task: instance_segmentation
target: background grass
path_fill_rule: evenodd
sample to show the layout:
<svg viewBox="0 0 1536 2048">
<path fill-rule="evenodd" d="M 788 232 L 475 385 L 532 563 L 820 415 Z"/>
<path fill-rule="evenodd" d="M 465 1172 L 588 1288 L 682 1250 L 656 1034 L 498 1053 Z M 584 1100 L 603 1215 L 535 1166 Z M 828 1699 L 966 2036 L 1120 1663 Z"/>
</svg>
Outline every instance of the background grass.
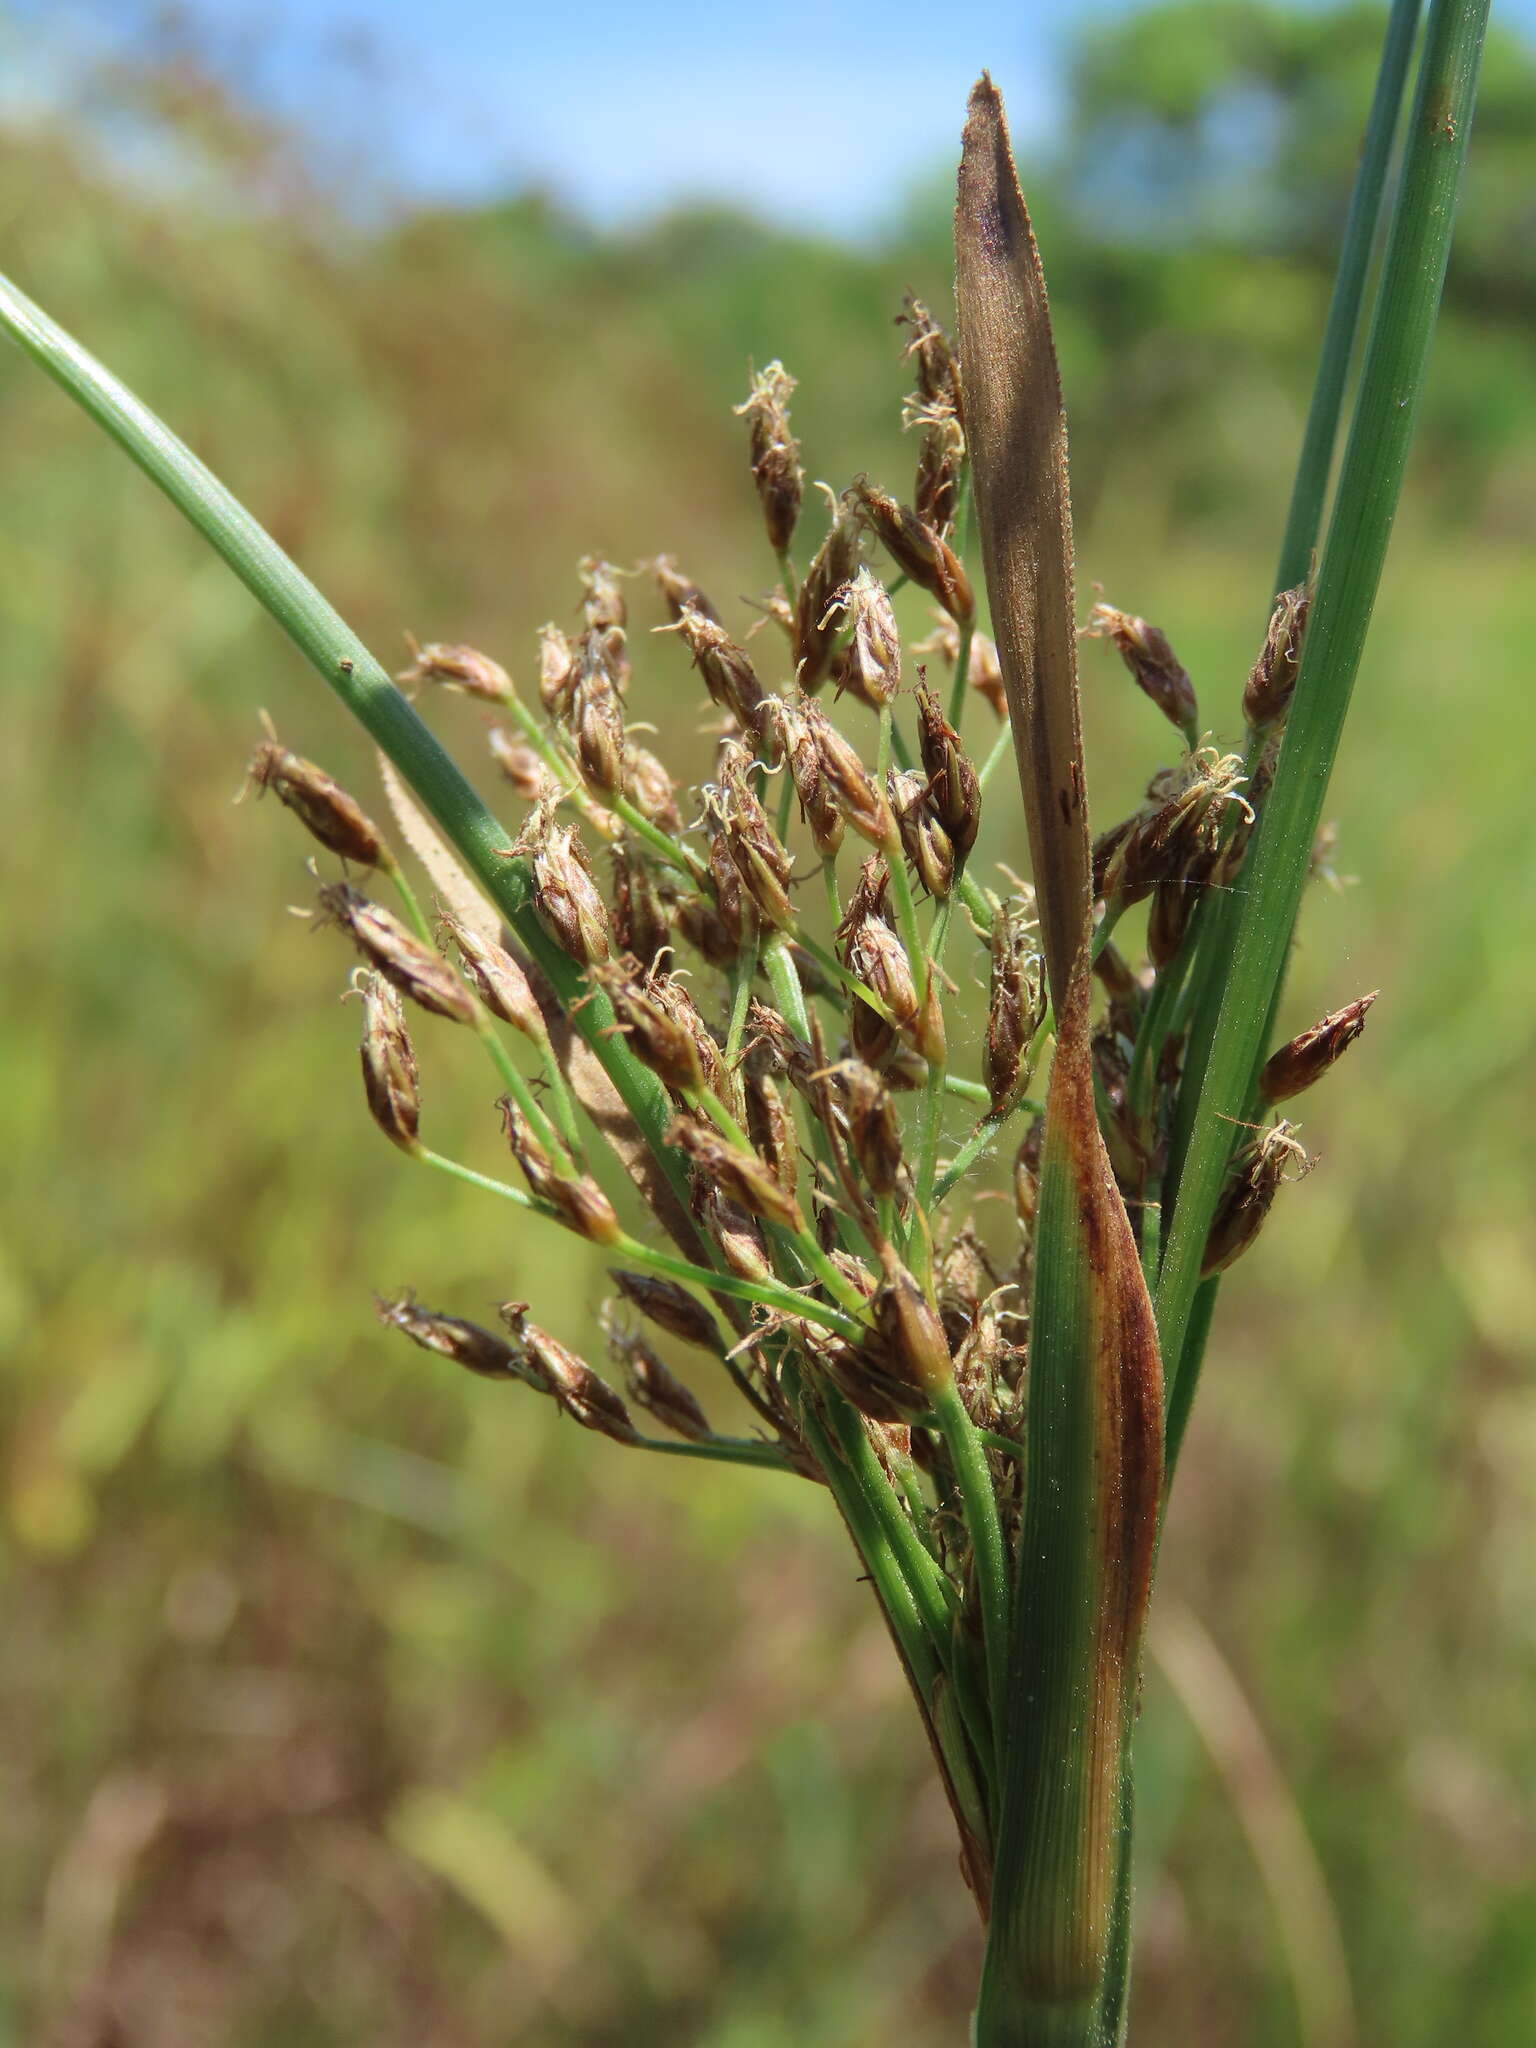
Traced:
<svg viewBox="0 0 1536 2048">
<path fill-rule="evenodd" d="M 368 1295 L 404 1284 L 471 1316 L 525 1293 L 561 1337 L 588 1348 L 600 1268 L 391 1155 L 363 1116 L 341 951 L 293 922 L 305 850 L 275 807 L 231 807 L 262 703 L 286 737 L 373 797 L 367 754 L 253 606 L 114 452 L 15 356 L 0 362 L 5 1002 L 0 1008 L 6 1653 L 0 1668 L 0 2034 L 52 2043 L 663 2043 L 749 2048 L 958 2040 L 979 1954 L 943 1810 L 882 1633 L 824 1499 L 768 1475 L 696 1472 L 579 1436 L 538 1402 L 452 1375 L 375 1328 Z M 1328 1872 L 1369 2042 L 1508 2044 L 1536 2006 L 1533 1268 L 1530 779 L 1536 377 L 1518 339 L 1536 293 L 1528 218 L 1531 57 L 1496 44 L 1426 432 L 1332 801 L 1349 890 L 1312 896 L 1288 1006 L 1295 1023 L 1381 985 L 1367 1037 L 1302 1118 L 1321 1163 L 1228 1286 L 1170 1526 L 1160 1591 L 1198 1610 L 1255 1703 Z M 0 161 L 0 222 L 16 276 L 169 418 L 275 531 L 387 661 L 406 631 L 477 641 L 526 677 L 539 621 L 573 612 L 577 555 L 673 552 L 730 599 L 768 582 L 732 402 L 751 358 L 790 363 L 812 475 L 904 478 L 895 306 L 906 284 L 947 302 L 942 203 L 918 193 L 900 238 L 854 253 L 702 213 L 601 240 L 537 200 L 364 230 L 295 172 L 299 142 L 263 132 L 184 66 L 102 80 L 103 106 L 170 139 L 192 170 L 172 196 L 127 185 L 78 122 L 10 138 Z M 1218 729 L 1234 730 L 1279 528 L 1374 16 L 1167 8 L 1162 37 L 1232 24 L 1197 65 L 1151 65 L 1144 26 L 1082 60 L 1068 139 L 1032 181 L 1061 326 L 1078 473 L 1080 576 L 1169 630 Z M 1146 2041 L 1292 2043 L 1297 2025 L 1270 1912 L 1228 1798 L 1156 1674 L 1149 1680 L 1137 2023 Z M 1084 656 L 1094 815 L 1117 817 L 1166 752 L 1165 729 L 1102 649 Z M 1288 157 L 1252 194 L 1204 162 L 1234 67 L 1273 47 Z M 484 1076 L 443 1032 L 424 1046 L 433 1142 L 493 1158 Z M 642 647 L 669 752 L 704 761 L 674 649 Z M 993 803 L 989 856 L 1023 859 L 1007 797 Z M 1135 218 L 1115 202 L 1162 177 L 1166 204 Z M 477 715 L 457 704 L 442 717 L 476 756 Z"/>
</svg>

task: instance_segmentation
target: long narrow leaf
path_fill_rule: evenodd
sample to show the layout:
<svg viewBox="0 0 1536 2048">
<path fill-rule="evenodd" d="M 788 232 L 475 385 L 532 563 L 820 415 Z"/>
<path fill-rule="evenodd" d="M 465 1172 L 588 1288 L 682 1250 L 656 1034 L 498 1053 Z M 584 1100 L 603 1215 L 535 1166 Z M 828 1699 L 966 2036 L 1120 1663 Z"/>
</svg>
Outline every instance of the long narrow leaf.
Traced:
<svg viewBox="0 0 1536 2048">
<path fill-rule="evenodd" d="M 1296 586 L 1309 575 L 1321 527 L 1350 369 L 1365 309 L 1367 279 L 1382 220 L 1389 167 L 1398 130 L 1423 0 L 1392 0 L 1377 77 L 1365 129 L 1273 586 L 1274 593 Z M 1220 1011 L 1222 986 L 1214 973 L 1198 988 L 1184 1054 L 1184 1084 L 1178 1099 L 1163 1192 L 1166 1215 L 1171 1212 Z M 1181 1353 L 1165 1363 L 1165 1386 L 1182 1381 L 1181 1412 L 1170 1411 L 1168 1440 L 1176 1446 L 1199 1369 L 1221 1282 L 1219 1276 L 1206 1283 L 1197 1298 Z M 1229 891 L 1202 900 L 1188 944 L 1194 949 L 1198 979 L 1200 963 L 1229 961 L 1240 900 Z M 1173 1456 L 1166 1461 L 1170 1483 Z"/>
<path fill-rule="evenodd" d="M 1078 970 L 1085 970 L 1091 911 L 1091 858 L 1082 764 L 1065 417 L 1042 267 L 1014 165 L 1001 98 L 987 76 L 972 92 L 963 144 L 956 223 L 957 299 L 973 489 L 995 636 L 999 647 L 1025 810 L 1048 976 L 1058 1018 L 1064 1017 Z"/>
<path fill-rule="evenodd" d="M 1308 627 L 1302 665 L 1274 780 L 1243 875 L 1234 951 L 1195 1113 L 1158 1287 L 1158 1316 L 1165 1356 L 1171 1361 L 1169 1452 L 1175 1458 L 1193 1390 L 1192 1375 L 1178 1376 L 1208 1232 L 1262 1048 L 1274 989 L 1282 973 L 1394 521 L 1442 291 L 1488 13 L 1488 0 L 1435 0 L 1430 13 L 1407 139 L 1404 167 L 1353 421 Z"/>
<path fill-rule="evenodd" d="M 114 439 L 228 563 L 381 748 L 541 967 L 648 1141 L 679 1202 L 686 1207 L 689 1186 L 680 1157 L 662 1139 L 672 1113 L 663 1087 L 612 1030 L 612 1009 L 600 990 L 590 992 L 575 965 L 553 944 L 532 913 L 527 862 L 510 856 L 509 837 L 371 653 L 315 587 L 236 498 L 152 411 L 9 280 L 0 275 L 0 331 L 6 332 Z"/>
<path fill-rule="evenodd" d="M 1110 1951 L 1117 1878 L 1116 1842 L 1161 1489 L 1161 1379 L 1154 1321 L 1128 1219 L 1111 1174 L 1095 1114 L 1089 1035 L 1090 846 L 1082 769 L 1065 425 L 1043 276 L 996 89 L 984 77 L 971 96 L 957 203 L 957 290 L 967 427 L 992 618 L 1011 709 L 1058 1035 L 1047 1109 L 1031 1326 L 1026 1509 L 1016 1578 L 1007 1697 L 999 1742 L 1002 1800 L 991 1936 L 979 2018 L 983 2039 L 1014 2037 L 994 2030 L 1034 2011 L 1051 2016 L 1052 2038 L 1091 2040 Z"/>
</svg>

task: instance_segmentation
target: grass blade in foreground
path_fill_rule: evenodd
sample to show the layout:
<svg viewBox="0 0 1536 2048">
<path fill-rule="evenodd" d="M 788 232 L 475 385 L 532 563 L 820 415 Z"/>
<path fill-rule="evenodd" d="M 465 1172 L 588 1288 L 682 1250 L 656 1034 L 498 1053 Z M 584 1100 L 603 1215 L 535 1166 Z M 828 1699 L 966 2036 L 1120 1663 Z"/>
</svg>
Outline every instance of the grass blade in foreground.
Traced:
<svg viewBox="0 0 1536 2048">
<path fill-rule="evenodd" d="M 1422 10 L 1422 0 L 1393 0 L 1366 125 L 1273 585 L 1277 594 L 1309 579 L 1320 531 L 1350 370 L 1360 330 L 1373 251 L 1377 245 L 1389 169 Z M 1165 1185 L 1169 1195 L 1176 1188 L 1220 1010 L 1221 980 L 1207 966 L 1231 960 L 1239 904 L 1234 894 L 1222 892 L 1198 905 L 1192 939 L 1196 996 L 1187 1037 L 1184 1067 L 1187 1089 L 1178 1100 Z M 1165 1380 L 1198 1375 L 1221 1283 L 1216 1275 L 1198 1290 L 1181 1354 L 1166 1366 Z M 1263 738 L 1250 733 L 1250 763 Z M 1278 1006 L 1281 990 L 1278 984 L 1271 1000 L 1272 1013 Z"/>
<path fill-rule="evenodd" d="M 1248 859 L 1231 968 L 1201 1089 L 1158 1289 L 1158 1324 L 1170 1370 L 1168 1448 L 1170 1468 L 1176 1457 L 1193 1394 L 1194 1373 L 1179 1370 L 1207 1236 L 1260 1057 L 1273 989 L 1282 971 L 1391 533 L 1439 306 L 1488 13 L 1488 0 L 1436 0 L 1431 8 L 1379 297 L 1290 716 L 1273 785 Z"/>
<path fill-rule="evenodd" d="M 1115 2038 L 1120 2000 L 1102 1995 L 1125 1897 L 1119 1835 L 1161 1483 L 1161 1381 L 1155 1328 L 1135 1244 L 1097 1126 L 1089 1037 L 1090 858 L 1080 735 L 1065 423 L 1040 261 L 1014 167 L 1000 97 L 985 77 L 971 95 L 957 209 L 957 294 L 975 494 L 994 628 L 1013 721 L 1058 1036 L 1047 1108 L 1031 1325 L 1026 1495 L 999 1752 L 1002 1794 L 989 1946 L 976 2025 L 980 2047 L 1039 2042 L 1089 2044 Z"/>
<path fill-rule="evenodd" d="M 589 991 L 567 956 L 554 946 L 532 912 L 526 861 L 511 858 L 509 837 L 373 655 L 259 523 L 157 416 L 8 279 L 0 275 L 0 326 L 115 440 L 227 562 L 383 750 L 543 971 L 637 1123 L 677 1201 L 686 1209 L 689 1188 L 680 1160 L 663 1136 L 673 1114 L 662 1087 L 612 1030 L 613 1011 L 601 991 Z"/>
<path fill-rule="evenodd" d="M 1275 579 L 1277 593 L 1305 580 L 1321 526 L 1322 514 L 1386 185 L 1386 181 L 1421 10 L 1421 0 L 1393 0 L 1347 219 Z"/>
</svg>

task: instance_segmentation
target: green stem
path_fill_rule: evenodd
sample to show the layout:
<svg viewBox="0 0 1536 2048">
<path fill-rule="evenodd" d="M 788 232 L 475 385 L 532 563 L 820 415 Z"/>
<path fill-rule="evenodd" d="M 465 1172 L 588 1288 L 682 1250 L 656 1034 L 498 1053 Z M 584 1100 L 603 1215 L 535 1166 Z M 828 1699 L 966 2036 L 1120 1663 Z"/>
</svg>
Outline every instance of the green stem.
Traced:
<svg viewBox="0 0 1536 2048">
<path fill-rule="evenodd" d="M 604 1249 L 619 1260 L 704 1291 L 765 1306 L 778 1313 L 816 1322 L 855 1342 L 862 1340 L 863 1329 L 846 1315 L 792 1289 L 769 1282 L 752 1281 L 724 1271 L 706 1268 L 643 1244 L 624 1232 Z M 557 1210 L 507 1183 L 480 1173 L 424 1146 L 411 1155 L 446 1174 L 563 1225 L 564 1221 Z"/>
<path fill-rule="evenodd" d="M 869 1442 L 862 1419 L 847 1402 L 835 1395 L 828 1396 L 838 1450 L 875 1519 L 917 1606 L 923 1626 L 936 1647 L 947 1644 L 951 1631 L 952 1611 L 942 1571 L 920 1539 L 915 1527 L 889 1484 Z"/>
<path fill-rule="evenodd" d="M 630 830 L 670 865 L 700 886 L 711 887 L 708 865 L 692 851 L 655 824 L 628 798 L 620 793 L 605 797 L 605 801 Z"/>
<path fill-rule="evenodd" d="M 992 931 L 993 915 L 984 893 L 967 867 L 956 880 L 955 891 L 970 914 L 973 921 L 983 936 L 990 937 Z M 1004 728 L 1011 733 L 1012 728 Z"/>
<path fill-rule="evenodd" d="M 573 1166 L 579 1153 L 568 1150 L 564 1140 L 539 1102 L 500 1036 L 490 1015 L 482 1008 L 478 1008 L 477 1031 L 503 1085 L 544 1146 L 552 1153 L 558 1163 Z"/>
<path fill-rule="evenodd" d="M 899 838 L 884 849 L 898 934 L 909 961 L 920 1004 L 926 1000 L 930 968 L 923 943 L 905 857 Z"/>
<path fill-rule="evenodd" d="M 959 628 L 959 643 L 948 713 L 949 723 L 958 731 L 963 719 L 966 702 L 971 652 L 976 627 L 974 616 Z"/>
<path fill-rule="evenodd" d="M 795 940 L 826 974 L 848 994 L 861 1000 L 886 1022 L 894 1025 L 896 1021 L 887 1004 L 866 984 L 848 970 L 829 949 L 798 928 L 794 934 Z"/>
<path fill-rule="evenodd" d="M 506 833 L 376 659 L 310 582 L 236 499 L 156 416 L 10 282 L 0 277 L 0 325 L 125 451 L 223 557 L 382 749 L 533 957 L 613 1083 L 685 1211 L 690 1194 L 686 1164 L 664 1138 L 673 1113 L 664 1088 L 614 1034 L 612 1005 L 547 935 L 532 910 L 530 865 L 514 854 Z"/>
<path fill-rule="evenodd" d="M 1148 1117 L 1160 1055 L 1170 1032 L 1173 1013 L 1188 973 L 1192 947 L 1188 944 L 1159 972 L 1138 1024 L 1126 1089 L 1126 1104 L 1139 1123 Z"/>
<path fill-rule="evenodd" d="M 539 1046 L 544 1077 L 551 1090 L 558 1133 L 512 1061 L 489 1014 L 477 1004 L 477 1030 L 500 1078 L 547 1147 L 573 1162 L 584 1162 L 584 1153 L 570 1097 L 546 1033 Z M 425 945 L 436 947 L 432 933 L 413 886 L 397 864 L 388 871 L 412 926 Z"/>
<path fill-rule="evenodd" d="M 1219 1292 L 1219 1277 L 1213 1277 L 1201 1283 L 1195 1294 L 1186 1328 L 1178 1373 L 1168 1410 L 1165 1432 L 1164 1491 L 1166 1497 L 1175 1473 L 1185 1434 Z"/>
<path fill-rule="evenodd" d="M 824 858 L 821 870 L 825 897 L 831 930 L 835 932 L 842 920 L 842 911 L 836 876 L 835 860 L 829 856 Z"/>
<path fill-rule="evenodd" d="M 1275 577 L 1276 591 L 1297 586 L 1309 573 L 1318 538 L 1351 362 L 1359 332 L 1372 253 L 1377 239 L 1388 172 L 1422 0 L 1393 0 L 1365 132 Z M 1232 955 L 1237 905 L 1230 897 L 1208 897 L 1198 906 L 1188 945 L 1196 957 L 1185 1003 L 1193 997 L 1193 1012 L 1171 1137 L 1164 1194 L 1176 1206 L 1182 1168 L 1204 1079 L 1221 1000 L 1225 968 Z M 1250 735 L 1250 772 L 1261 739 Z"/>
<path fill-rule="evenodd" d="M 833 1391 L 826 1395 L 834 1436 L 828 1437 L 805 1390 L 797 1363 L 787 1358 L 782 1367 L 785 1389 L 796 1408 L 802 1428 L 870 1576 L 921 1705 L 940 1748 L 956 1798 L 974 1832 L 986 1835 L 988 1793 L 976 1784 L 973 1760 L 988 1757 L 992 1745 L 984 1705 L 978 1698 L 963 1639 L 957 1642 L 945 1580 L 885 1478 L 856 1413 Z M 955 1712 L 934 1711 L 938 1687 L 948 1678 Z"/>
<path fill-rule="evenodd" d="M 776 814 L 776 830 L 779 840 L 787 845 L 795 793 L 795 786 L 787 765 L 781 764 L 779 770 L 781 782 Z"/>
<path fill-rule="evenodd" d="M 575 1104 L 552 1043 L 546 1030 L 536 1041 L 542 1074 L 553 1108 L 554 1120 L 572 1159 L 585 1166 L 588 1157 L 576 1112 Z"/>
<path fill-rule="evenodd" d="M 994 1729 L 1006 1727 L 1006 1684 L 1010 1619 L 1010 1583 L 1007 1556 L 992 1476 L 978 1433 L 952 1381 L 933 1401 L 934 1412 L 954 1469 L 979 1593 L 989 1698 Z"/>
<path fill-rule="evenodd" d="M 999 1138 L 1009 1117 L 1017 1113 L 1044 1114 L 1044 1103 L 1031 1098 L 1021 1098 L 1002 1118 L 989 1114 L 982 1118 L 953 1160 L 936 1182 L 933 1193 L 933 1207 L 940 1205 L 969 1172 L 972 1167 Z"/>
<path fill-rule="evenodd" d="M 798 1365 L 786 1358 L 781 1368 L 786 1393 L 865 1564 L 926 1706 L 938 1671 L 938 1645 L 946 1639 L 949 1623 L 948 1608 L 937 1586 L 938 1567 L 917 1539 L 876 1462 L 857 1416 L 835 1395 L 828 1396 L 834 1436 L 823 1427 Z M 912 1536 L 912 1546 L 899 1549 L 892 1538 L 898 1523 Z"/>
<path fill-rule="evenodd" d="M 793 1253 L 854 1320 L 855 1342 L 866 1334 L 863 1324 L 867 1318 L 868 1304 L 858 1290 L 839 1270 L 808 1232 L 796 1232 L 769 1222 L 766 1227 L 772 1239 L 784 1249 Z"/>
<path fill-rule="evenodd" d="M 1321 529 L 1323 508 L 1356 340 L 1390 161 L 1421 9 L 1421 0 L 1393 0 L 1343 238 L 1275 579 L 1276 592 L 1297 586 L 1306 578 Z"/>
<path fill-rule="evenodd" d="M 732 970 L 732 1006 L 724 1054 L 727 1067 L 734 1067 L 740 1054 L 759 955 L 759 933 L 754 919 L 751 930 L 745 936 Z"/>
<path fill-rule="evenodd" d="M 407 919 L 416 934 L 427 947 L 436 950 L 436 942 L 415 890 L 399 863 L 391 863 L 387 872 L 405 911 Z"/>
<path fill-rule="evenodd" d="M 777 1446 L 754 1439 L 714 1437 L 699 1441 L 682 1441 L 638 1436 L 628 1440 L 629 1447 L 647 1450 L 670 1456 L 708 1460 L 719 1463 L 754 1466 L 791 1472 L 795 1469 L 784 1451 Z"/>
<path fill-rule="evenodd" d="M 601 837 L 610 840 L 617 836 L 616 829 L 605 820 L 610 816 L 592 800 L 575 762 L 551 737 L 545 725 L 514 690 L 499 700 L 555 779 L 560 789 L 559 802 L 572 804 Z"/>
<path fill-rule="evenodd" d="M 970 659 L 976 624 L 974 612 L 972 618 L 959 628 L 957 655 L 948 711 L 949 723 L 958 731 L 962 728 L 969 678 Z M 962 562 L 970 551 L 974 526 L 974 493 L 971 488 L 970 467 L 968 460 L 962 467 L 958 488 L 961 501 L 959 511 L 959 556 Z"/>
<path fill-rule="evenodd" d="M 1005 719 L 987 755 L 978 772 L 978 789 L 983 793 L 1000 763 L 1013 753 L 1011 721 Z"/>
<path fill-rule="evenodd" d="M 1439 305 L 1488 12 L 1487 0 L 1433 0 L 1377 306 L 1304 646 L 1302 664 L 1273 783 L 1244 869 L 1231 963 L 1203 1077 L 1163 1259 L 1156 1302 L 1171 1409 L 1191 1399 L 1183 1353 L 1208 1232 L 1259 1055 L 1274 988 L 1283 968 L 1394 520 Z"/>
</svg>

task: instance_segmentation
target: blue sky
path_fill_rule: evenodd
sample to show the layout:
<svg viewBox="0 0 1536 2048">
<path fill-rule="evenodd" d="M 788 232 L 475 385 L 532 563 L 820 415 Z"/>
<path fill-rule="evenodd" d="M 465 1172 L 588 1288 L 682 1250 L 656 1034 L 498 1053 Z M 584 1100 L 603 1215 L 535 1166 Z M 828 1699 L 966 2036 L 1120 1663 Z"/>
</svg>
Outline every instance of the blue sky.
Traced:
<svg viewBox="0 0 1536 2048">
<path fill-rule="evenodd" d="M 331 136 L 330 160 L 355 167 L 360 182 L 442 199 L 541 183 L 604 223 L 640 216 L 683 197 L 730 198 L 779 220 L 856 232 L 875 226 L 918 178 L 953 159 L 967 87 L 984 65 L 999 79 L 1020 140 L 1049 136 L 1060 105 L 1060 54 L 1068 31 L 1121 11 L 1115 0 L 888 0 L 770 0 L 749 6 L 689 0 L 634 5 L 617 0 L 365 0 L 180 0 L 179 12 L 251 93 Z M 156 0 L 23 0 L 11 14 L 33 56 L 31 93 L 44 96 L 67 69 L 69 49 L 149 47 Z M 1536 0 L 1499 0 L 1505 21 L 1536 30 Z"/>
</svg>

